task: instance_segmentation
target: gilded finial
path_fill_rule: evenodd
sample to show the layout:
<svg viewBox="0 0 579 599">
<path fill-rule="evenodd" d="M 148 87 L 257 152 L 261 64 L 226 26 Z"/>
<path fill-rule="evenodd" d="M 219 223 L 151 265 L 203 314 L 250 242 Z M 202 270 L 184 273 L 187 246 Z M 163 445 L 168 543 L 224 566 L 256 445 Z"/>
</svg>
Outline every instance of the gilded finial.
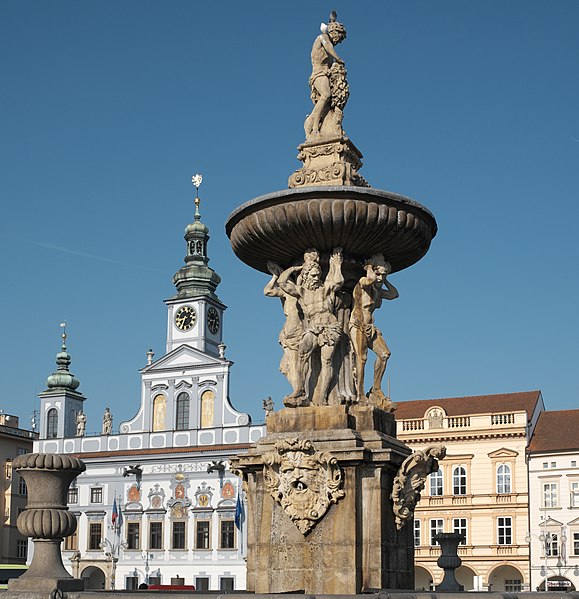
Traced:
<svg viewBox="0 0 579 599">
<path fill-rule="evenodd" d="M 195 203 L 195 219 L 198 220 L 200 219 L 199 207 L 200 201 L 198 191 L 203 179 L 201 174 L 195 174 L 192 178 L 192 182 L 196 189 L 196 196 L 194 201 Z"/>
</svg>

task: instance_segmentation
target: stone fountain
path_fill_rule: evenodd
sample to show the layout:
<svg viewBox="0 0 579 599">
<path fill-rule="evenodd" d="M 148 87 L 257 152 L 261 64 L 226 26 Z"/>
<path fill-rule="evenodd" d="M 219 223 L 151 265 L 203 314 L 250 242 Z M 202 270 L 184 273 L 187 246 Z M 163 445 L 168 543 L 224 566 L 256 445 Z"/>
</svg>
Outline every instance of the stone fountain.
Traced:
<svg viewBox="0 0 579 599">
<path fill-rule="evenodd" d="M 293 389 L 283 400 L 284 408 L 267 413 L 267 435 L 246 454 L 233 459 L 232 468 L 243 478 L 248 500 L 247 590 L 260 593 L 301 591 L 318 594 L 355 594 L 372 588 L 409 589 L 414 587 L 413 531 L 409 523 L 427 475 L 444 455 L 444 447 L 432 447 L 414 454 L 396 438 L 395 405 L 382 389 L 382 379 L 391 353 L 373 317 L 384 301 L 398 298 L 398 291 L 386 277 L 416 263 L 425 255 L 438 229 L 434 217 L 424 206 L 407 197 L 371 187 L 359 173 L 363 156 L 342 129 L 343 113 L 349 94 L 345 65 L 334 48 L 346 38 L 346 29 L 333 12 L 314 42 L 311 55 L 312 71 L 309 81 L 313 110 L 305 122 L 305 142 L 298 147 L 302 167 L 289 176 L 288 189 L 263 195 L 240 206 L 228 218 L 226 230 L 236 255 L 246 264 L 271 276 L 264 290 L 266 296 L 280 298 L 286 320 L 278 339 L 283 350 L 280 368 Z M 369 349 L 375 354 L 372 384 L 367 392 L 364 377 Z"/>
</svg>

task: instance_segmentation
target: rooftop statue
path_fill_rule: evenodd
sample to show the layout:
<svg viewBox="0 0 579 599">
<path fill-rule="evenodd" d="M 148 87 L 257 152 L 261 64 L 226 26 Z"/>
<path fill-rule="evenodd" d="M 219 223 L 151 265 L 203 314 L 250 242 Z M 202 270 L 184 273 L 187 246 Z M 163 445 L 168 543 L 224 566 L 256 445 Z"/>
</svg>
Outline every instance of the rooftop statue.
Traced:
<svg viewBox="0 0 579 599">
<path fill-rule="evenodd" d="M 313 140 L 321 136 L 331 138 L 340 137 L 344 134 L 342 128 L 343 111 L 349 96 L 349 92 L 344 62 L 335 51 L 334 47 L 346 38 L 346 30 L 343 24 L 337 22 L 336 12 L 332 11 L 328 24 L 321 23 L 321 33 L 315 40 L 311 51 L 312 71 L 309 81 L 314 108 L 312 112 L 306 119 L 304 126 L 307 140 Z"/>
</svg>

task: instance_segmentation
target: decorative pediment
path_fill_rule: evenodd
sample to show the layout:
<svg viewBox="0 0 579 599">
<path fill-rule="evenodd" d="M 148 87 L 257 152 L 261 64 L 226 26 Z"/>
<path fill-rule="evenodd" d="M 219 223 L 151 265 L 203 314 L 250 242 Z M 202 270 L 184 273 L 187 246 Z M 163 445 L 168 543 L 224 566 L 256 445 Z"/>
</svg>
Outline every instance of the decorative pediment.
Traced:
<svg viewBox="0 0 579 599">
<path fill-rule="evenodd" d="M 175 387 L 176 390 L 188 389 L 192 387 L 192 385 L 186 381 L 184 380 L 180 381 Z"/>
<path fill-rule="evenodd" d="M 188 345 L 182 344 L 150 365 L 141 370 L 143 374 L 148 373 L 161 372 L 178 368 L 201 366 L 222 365 L 226 361 L 219 358 L 208 355 Z"/>
<path fill-rule="evenodd" d="M 519 454 L 518 452 L 507 448 L 501 448 L 489 453 L 488 456 L 493 459 L 512 458 L 516 458 Z"/>
<path fill-rule="evenodd" d="M 559 527 L 563 526 L 563 523 L 556 520 L 550 517 L 545 521 L 547 522 L 541 521 L 539 525 L 541 527 L 547 526 L 546 527 L 554 526 L 552 527 Z"/>
<path fill-rule="evenodd" d="M 571 527 L 578 526 L 579 526 L 579 517 L 573 520 L 569 522 L 568 521 L 568 526 L 573 526 Z"/>
</svg>

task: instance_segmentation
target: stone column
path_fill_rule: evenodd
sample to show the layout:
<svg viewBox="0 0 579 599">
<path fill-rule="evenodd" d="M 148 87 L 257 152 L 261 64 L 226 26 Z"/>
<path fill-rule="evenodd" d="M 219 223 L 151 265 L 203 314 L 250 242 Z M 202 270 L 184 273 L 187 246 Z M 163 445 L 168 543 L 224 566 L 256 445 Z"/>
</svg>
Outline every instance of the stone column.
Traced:
<svg viewBox="0 0 579 599">
<path fill-rule="evenodd" d="M 72 577 L 64 567 L 61 552 L 61 545 L 63 538 L 74 533 L 77 525 L 76 518 L 68 509 L 66 500 L 69 487 L 72 481 L 86 469 L 85 464 L 77 458 L 61 455 L 31 453 L 16 457 L 13 462 L 13 467 L 25 480 L 28 492 L 28 503 L 26 509 L 18 517 L 17 523 L 18 529 L 23 535 L 31 537 L 34 543 L 34 555 L 28 571 L 18 578 L 10 581 L 9 590 L 24 591 L 51 592 L 56 589 L 63 591 L 84 590 L 84 581 Z"/>
</svg>

